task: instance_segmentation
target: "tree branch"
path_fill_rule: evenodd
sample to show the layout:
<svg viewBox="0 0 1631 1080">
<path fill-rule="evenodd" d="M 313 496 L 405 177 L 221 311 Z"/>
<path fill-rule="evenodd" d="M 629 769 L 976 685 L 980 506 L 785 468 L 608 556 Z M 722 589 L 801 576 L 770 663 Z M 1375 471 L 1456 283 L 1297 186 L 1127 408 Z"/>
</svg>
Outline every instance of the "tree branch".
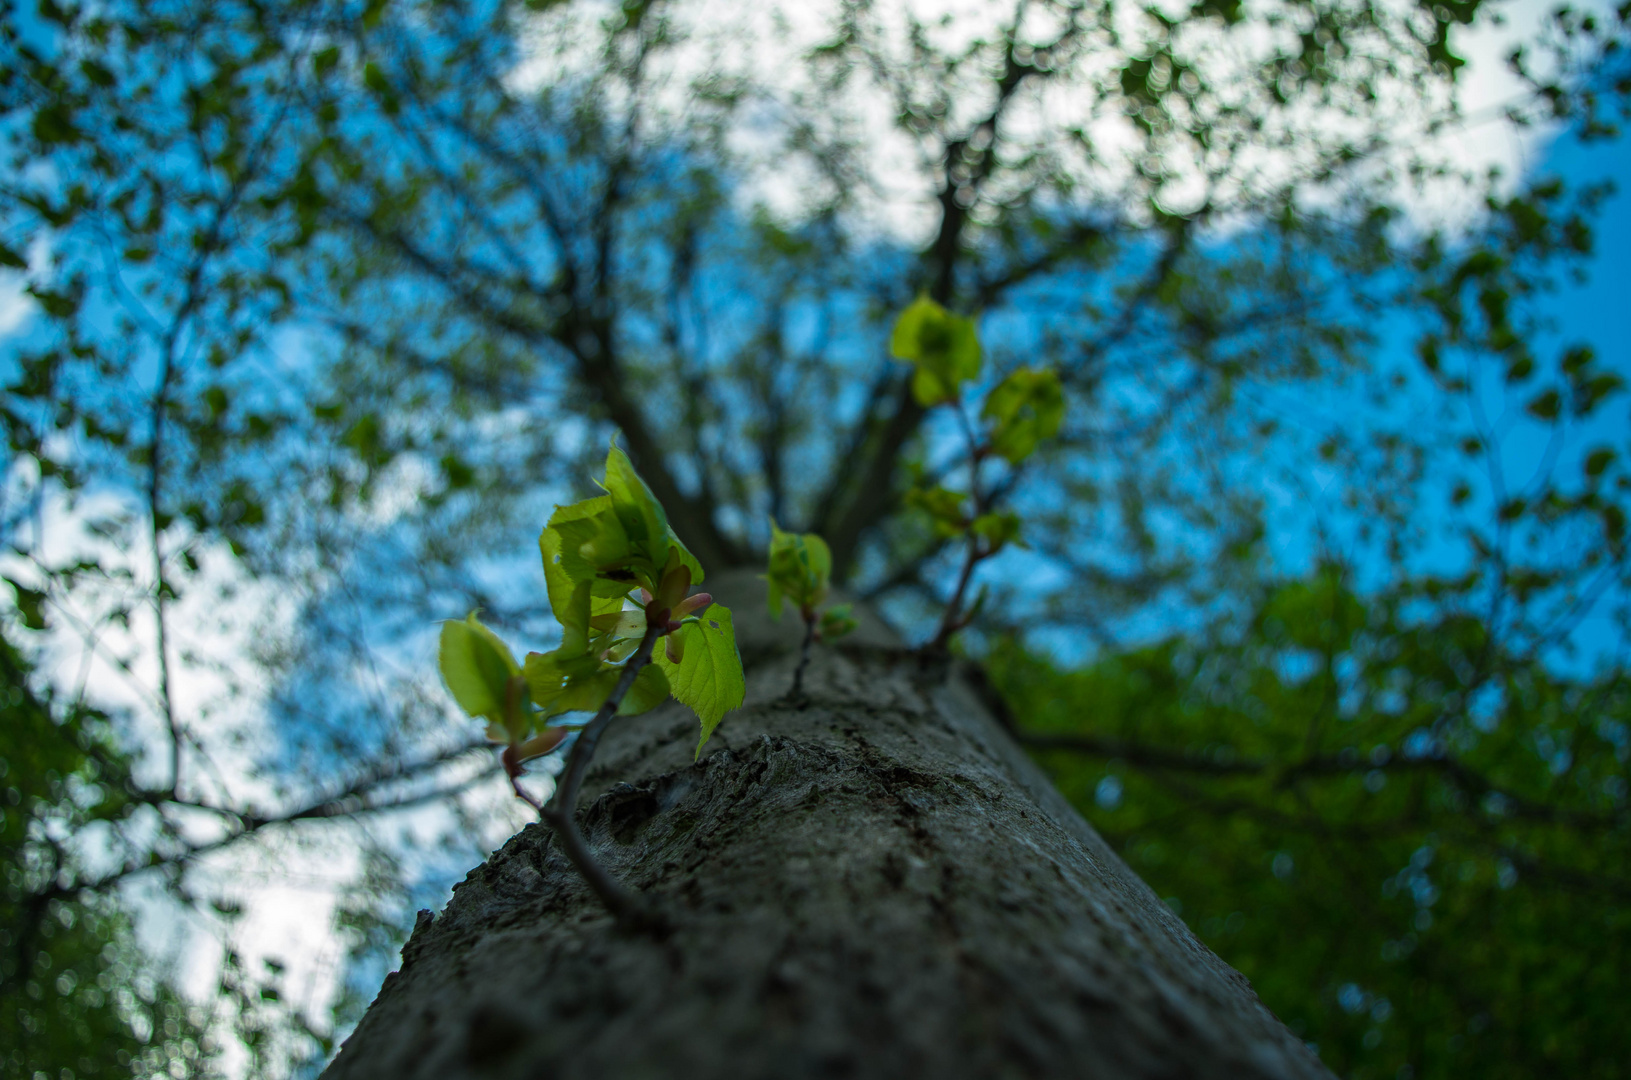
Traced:
<svg viewBox="0 0 1631 1080">
<path fill-rule="evenodd" d="M 625 665 L 613 691 L 575 740 L 554 793 L 548 804 L 540 809 L 541 816 L 555 831 L 566 854 L 604 905 L 620 923 L 631 928 L 656 929 L 664 924 L 637 897 L 618 882 L 600 865 L 588 847 L 576 824 L 576 805 L 583 780 L 604 731 L 615 717 L 623 699 L 642 669 L 650 662 L 655 642 L 664 625 L 652 616 L 649 612 L 646 630 L 636 651 Z"/>
<path fill-rule="evenodd" d="M 873 427 L 861 445 L 869 447 L 862 466 L 855 469 L 853 459 L 840 460 L 828 494 L 820 502 L 833 508 L 820 520 L 820 530 L 832 550 L 835 581 L 846 581 L 863 534 L 895 509 L 899 501 L 894 476 L 904 446 L 917 430 L 926 412 L 911 393 L 910 381 L 903 376 L 893 376 L 898 385 L 894 411 L 881 427 Z M 1017 14 L 1014 28 L 1006 34 L 1003 71 L 997 80 L 997 98 L 989 114 L 965 134 L 947 144 L 943 158 L 941 187 L 938 199 L 943 213 L 939 230 L 923 256 L 929 278 L 928 293 L 936 302 L 950 307 L 955 287 L 955 267 L 962 254 L 963 233 L 980 187 L 996 168 L 997 128 L 1005 109 L 1018 87 L 1039 69 L 1019 60 L 1016 52 Z M 971 148 L 976 134 L 986 140 L 983 149 Z M 959 167 L 968 170 L 964 179 L 955 175 Z"/>
<path fill-rule="evenodd" d="M 167 806 L 202 811 L 229 819 L 237 826 L 214 840 L 189 845 L 165 855 L 153 853 L 129 861 L 107 873 L 89 880 L 77 879 L 51 886 L 39 894 L 49 898 L 63 898 L 82 891 L 101 892 L 140 872 L 184 864 L 200 857 L 226 848 L 266 828 L 307 820 L 316 820 L 401 809 L 444 797 L 451 791 L 459 790 L 480 776 L 449 788 L 404 797 L 383 803 L 370 803 L 367 796 L 385 785 L 432 772 L 458 758 L 491 745 L 485 740 L 472 740 L 422 761 L 396 764 L 363 775 L 339 791 L 282 813 L 263 815 L 252 810 L 174 799 L 166 791 L 140 790 L 126 794 L 133 803 L 150 805 L 160 810 Z"/>
</svg>

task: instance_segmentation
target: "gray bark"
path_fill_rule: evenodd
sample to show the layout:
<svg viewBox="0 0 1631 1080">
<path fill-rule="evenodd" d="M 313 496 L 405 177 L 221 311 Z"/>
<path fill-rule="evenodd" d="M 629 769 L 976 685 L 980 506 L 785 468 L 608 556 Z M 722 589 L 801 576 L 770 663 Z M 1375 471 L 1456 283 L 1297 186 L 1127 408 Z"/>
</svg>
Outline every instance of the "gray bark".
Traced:
<svg viewBox="0 0 1631 1080">
<path fill-rule="evenodd" d="M 734 608 L 749 681 L 748 704 L 724 721 L 700 761 L 692 761 L 697 721 L 674 703 L 611 728 L 585 788 L 581 821 L 593 849 L 622 880 L 655 900 L 674 925 L 664 938 L 618 930 L 541 825 L 530 825 L 457 886 L 444 913 L 421 921 L 378 997 L 325 1075 L 330 1080 L 430 1078 L 861 1077 L 1329 1077 L 1314 1055 L 1257 1001 L 1246 980 L 1204 947 L 1051 786 L 958 676 L 927 678 L 874 624 L 842 651 L 818 647 L 801 705 L 783 703 L 800 640 L 795 618 L 775 627 L 762 612 L 762 585 L 737 574 L 713 587 Z"/>
</svg>

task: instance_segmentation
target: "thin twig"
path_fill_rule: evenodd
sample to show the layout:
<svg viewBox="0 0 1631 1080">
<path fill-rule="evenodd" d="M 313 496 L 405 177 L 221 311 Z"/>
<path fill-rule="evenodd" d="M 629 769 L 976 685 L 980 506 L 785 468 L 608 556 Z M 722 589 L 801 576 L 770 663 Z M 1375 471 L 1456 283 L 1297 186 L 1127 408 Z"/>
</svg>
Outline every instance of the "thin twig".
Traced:
<svg viewBox="0 0 1631 1080">
<path fill-rule="evenodd" d="M 655 642 L 665 623 L 648 615 L 647 628 L 638 648 L 622 670 L 618 683 L 590 722 L 577 736 L 553 795 L 548 804 L 539 808 L 540 817 L 555 830 L 566 854 L 607 909 L 623 924 L 632 928 L 654 928 L 663 925 L 637 897 L 618 882 L 597 862 L 577 826 L 575 812 L 579 791 L 600 739 L 641 670 L 650 662 Z M 538 805 L 516 786 L 517 794 L 533 805 Z"/>
<path fill-rule="evenodd" d="M 233 827 L 219 837 L 186 845 L 156 859 L 147 853 L 94 878 L 72 878 L 64 880 L 53 874 L 48 886 L 31 895 L 59 899 L 83 892 L 104 892 L 133 876 L 164 867 L 183 866 L 202 857 L 227 848 L 267 828 L 311 820 L 323 820 L 403 809 L 447 796 L 468 786 L 479 774 L 448 788 L 440 788 L 383 802 L 369 802 L 369 795 L 385 785 L 411 779 L 435 770 L 461 756 L 489 747 L 487 740 L 473 740 L 425 760 L 376 770 L 360 777 L 341 790 L 294 809 L 270 814 L 193 800 L 174 800 L 165 789 L 136 790 L 124 793 L 133 802 L 152 806 L 161 811 L 167 807 L 184 807 L 229 819 Z"/>
<path fill-rule="evenodd" d="M 980 550 L 978 539 L 971 533 L 963 566 L 954 593 L 946 608 L 939 629 L 924 651 L 930 653 L 943 651 L 947 646 L 952 635 L 967 623 L 960 617 L 963 600 L 974 570 L 985 554 Z"/>
<path fill-rule="evenodd" d="M 505 748 L 501 755 L 502 763 L 514 794 L 534 810 L 542 820 L 545 816 L 545 805 L 533 796 L 521 785 L 522 765 L 515 753 L 514 745 Z"/>
<path fill-rule="evenodd" d="M 937 633 L 924 649 L 925 655 L 944 652 L 952 635 L 968 623 L 960 616 L 966 592 L 977 564 L 992 553 L 989 549 L 982 550 L 979 537 L 971 527 L 968 533 L 965 559 L 953 594 L 947 605 Z M 985 512 L 986 500 L 980 489 L 980 466 L 988 448 L 981 443 L 967 415 L 962 400 L 957 400 L 955 410 L 964 432 L 968 450 L 968 464 L 970 475 L 971 521 L 977 521 Z"/>
<path fill-rule="evenodd" d="M 810 660 L 817 622 L 813 608 L 806 608 L 801 611 L 805 624 L 805 631 L 801 646 L 800 660 L 795 670 L 792 686 L 788 696 L 789 700 L 797 700 L 803 697 L 802 683 L 804 675 Z"/>
<path fill-rule="evenodd" d="M 170 590 L 165 571 L 161 501 L 164 467 L 164 429 L 176 378 L 182 334 L 201 306 L 205 270 L 222 243 L 229 219 L 241 202 L 251 180 L 255 177 L 292 102 L 287 96 L 215 208 L 207 230 L 200 239 L 186 275 L 183 297 L 162 338 L 159 380 L 150 405 L 151 436 L 148 492 L 149 528 L 154 574 L 154 594 L 159 694 L 169 741 L 169 792 L 173 797 L 180 794 L 182 775 L 182 744 L 186 733 L 176 711 L 172 692 L 167 627 L 167 600 Z"/>
</svg>

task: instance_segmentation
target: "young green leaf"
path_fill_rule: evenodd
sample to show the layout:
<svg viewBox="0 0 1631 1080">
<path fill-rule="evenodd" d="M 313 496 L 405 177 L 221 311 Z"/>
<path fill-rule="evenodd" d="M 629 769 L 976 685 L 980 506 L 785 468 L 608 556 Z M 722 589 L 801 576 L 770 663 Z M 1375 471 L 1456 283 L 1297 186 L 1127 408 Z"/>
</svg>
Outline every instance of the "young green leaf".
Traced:
<svg viewBox="0 0 1631 1080">
<path fill-rule="evenodd" d="M 840 604 L 823 613 L 819 625 L 819 633 L 824 641 L 831 641 L 853 632 L 858 626 L 858 621 L 852 616 L 852 604 Z"/>
<path fill-rule="evenodd" d="M 971 531 L 986 540 L 988 544 L 987 551 L 993 553 L 1008 544 L 1017 541 L 1021 530 L 1021 522 L 1019 516 L 1012 512 L 992 512 L 980 516 L 971 524 Z"/>
<path fill-rule="evenodd" d="M 981 364 L 981 352 L 974 319 L 953 314 L 926 296 L 921 296 L 898 317 L 891 338 L 892 355 L 914 364 L 913 393 L 919 404 L 928 407 L 958 398 L 962 384 L 978 377 Z"/>
<path fill-rule="evenodd" d="M 931 519 L 937 534 L 948 538 L 960 535 L 970 527 L 965 512 L 966 495 L 938 486 L 933 488 L 919 488 L 908 491 L 905 497 L 906 505 L 925 511 Z"/>
<path fill-rule="evenodd" d="M 622 675 L 621 667 L 604 667 L 589 675 L 569 680 L 564 692 L 551 706 L 551 715 L 572 711 L 592 712 L 598 710 L 610 696 Z M 639 715 L 666 701 L 671 693 L 666 675 L 662 669 L 652 663 L 641 669 L 619 706 L 617 716 Z"/>
<path fill-rule="evenodd" d="M 784 596 L 801 610 L 813 609 L 825 599 L 830 583 L 832 561 L 829 547 L 821 537 L 815 534 L 796 534 L 784 532 L 771 520 L 772 538 L 770 545 L 767 576 L 769 608 L 773 618 L 780 619 Z"/>
<path fill-rule="evenodd" d="M 642 550 L 658 567 L 666 563 L 672 535 L 664 510 L 636 471 L 625 453 L 613 445 L 609 449 L 603 486 L 631 544 Z"/>
<path fill-rule="evenodd" d="M 666 701 L 671 695 L 671 687 L 665 672 L 659 665 L 652 663 L 641 669 L 620 705 L 617 715 L 624 716 L 638 715 L 651 710 Z M 620 669 L 612 669 L 620 675 Z"/>
<path fill-rule="evenodd" d="M 1064 416 L 1065 401 L 1058 377 L 1053 371 L 1021 368 L 1013 372 L 990 392 L 982 411 L 983 416 L 994 422 L 991 443 L 992 451 L 1012 463 L 1017 463 L 1032 453 L 1041 441 L 1057 434 Z"/>
<path fill-rule="evenodd" d="M 621 615 L 624 602 L 623 596 L 603 597 L 594 595 L 594 581 L 584 581 L 561 590 L 566 594 L 564 600 L 557 602 L 552 595 L 553 614 L 564 630 L 560 650 L 565 655 L 581 655 L 590 652 L 597 639 L 616 626 Z"/>
<path fill-rule="evenodd" d="M 542 530 L 539 537 L 539 545 L 544 573 L 547 593 L 552 611 L 560 622 L 561 613 L 570 601 L 576 584 L 561 565 L 562 536 L 557 529 L 550 525 Z"/>
<path fill-rule="evenodd" d="M 439 667 L 445 683 L 459 705 L 469 716 L 484 718 L 504 731 L 512 741 L 525 736 L 531 705 L 524 686 L 512 687 L 511 679 L 522 672 L 507 646 L 471 612 L 464 621 L 449 620 L 443 623 L 439 644 Z"/>
<path fill-rule="evenodd" d="M 583 689 L 603 667 L 599 658 L 585 653 L 573 653 L 561 648 L 545 653 L 528 653 L 523 664 L 523 674 L 529 688 L 531 699 L 542 711 L 542 716 L 546 718 L 581 708 L 576 702 Z"/>
<path fill-rule="evenodd" d="M 701 734 L 697 748 L 697 756 L 725 713 L 740 706 L 745 696 L 745 678 L 735 640 L 732 614 L 727 608 L 714 603 L 694 622 L 688 623 L 676 633 L 683 651 L 678 663 L 659 650 L 655 657 L 656 664 L 666 673 L 673 696 L 696 712 L 701 722 Z"/>
<path fill-rule="evenodd" d="M 558 560 L 565 577 L 575 585 L 587 581 L 602 585 L 611 582 L 611 588 L 596 589 L 601 596 L 617 588 L 624 594 L 637 584 L 635 572 L 630 567 L 639 557 L 607 495 L 595 498 L 556 508 L 546 527 L 559 535 Z"/>
<path fill-rule="evenodd" d="M 644 635 L 647 625 L 646 611 L 641 608 L 627 608 L 594 614 L 589 622 L 594 631 L 608 635 L 613 640 L 639 639 Z"/>
<path fill-rule="evenodd" d="M 655 594 L 659 589 L 663 572 L 675 561 L 689 569 L 692 584 L 702 581 L 703 569 L 673 532 L 662 508 L 633 467 L 626 455 L 614 445 L 609 449 L 604 483 L 606 495 L 565 506 L 558 506 L 547 527 L 560 535 L 553 555 L 562 574 L 574 584 L 592 579 L 594 595 L 601 597 L 622 597 L 637 585 Z"/>
<path fill-rule="evenodd" d="M 635 650 L 644 631 L 644 612 L 629 611 L 611 617 L 616 623 L 606 630 L 596 630 L 593 645 L 586 651 L 575 651 L 564 646 L 546 653 L 528 653 L 522 669 L 532 700 L 542 711 L 542 719 L 568 712 L 597 710 L 611 693 L 622 674 L 622 667 L 608 665 L 602 658 L 603 651 L 613 660 L 621 661 Z M 642 669 L 620 706 L 618 715 L 632 715 L 652 709 L 670 695 L 665 673 L 651 664 Z M 638 621 L 639 629 L 632 639 L 621 635 Z"/>
<path fill-rule="evenodd" d="M 569 712 L 598 710 L 611 693 L 621 674 L 621 668 L 606 665 L 598 654 L 567 655 L 563 649 L 557 649 L 547 653 L 529 653 L 522 668 L 531 694 L 531 700 L 539 706 L 545 719 Z"/>
</svg>

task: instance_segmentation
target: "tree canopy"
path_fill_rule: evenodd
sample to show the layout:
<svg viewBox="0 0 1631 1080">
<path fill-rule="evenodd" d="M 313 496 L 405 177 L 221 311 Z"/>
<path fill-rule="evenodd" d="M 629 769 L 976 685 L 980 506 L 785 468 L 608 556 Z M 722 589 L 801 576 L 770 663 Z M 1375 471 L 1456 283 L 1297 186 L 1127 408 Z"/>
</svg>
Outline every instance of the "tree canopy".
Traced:
<svg viewBox="0 0 1631 1080">
<path fill-rule="evenodd" d="M 698 2 L 434 0 L 36 3 L 0 20 L 0 259 L 25 313 L 1 340 L 7 677 L 6 808 L 8 926 L 63 929 L 32 956 L 16 929 L 0 979 L 18 1054 L 93 1076 L 72 1046 L 29 1041 L 62 1009 L 142 1068 L 210 1069 L 247 1050 L 274 1073 L 328 1052 L 334 1029 L 233 945 L 247 867 L 337 864 L 354 887 L 342 904 L 361 964 L 408 892 L 464 866 L 515 823 L 479 738 L 435 679 L 436 623 L 468 614 L 542 650 L 562 644 L 534 547 L 554 504 L 581 499 L 615 438 L 700 568 L 760 565 L 786 536 L 819 535 L 832 577 L 920 642 L 971 615 L 958 648 L 987 667 L 1017 729 L 1124 856 L 1345 1075 L 1609 1074 L 1627 1051 L 1609 1012 L 1625 949 L 1627 473 L 1622 374 L 1547 323 L 1548 292 L 1589 269 L 1602 187 L 1487 171 L 1448 152 L 1442 136 L 1480 125 L 1611 143 L 1627 111 L 1626 8 L 1557 9 L 1508 59 L 1516 97 L 1476 114 L 1462 101 L 1462 37 L 1503 14 L 1493 3 L 1348 0 L 1118 4 L 1041 0 L 941 6 L 852 2 L 729 10 Z M 226 940 L 215 996 L 186 1008 L 127 929 L 142 917 L 211 927 Z M 969 582 L 944 496 L 980 469 L 1003 536 Z M 984 459 L 963 436 L 965 380 L 1007 440 Z M 1586 616 L 1608 619 L 1607 644 L 1582 642 Z"/>
</svg>

